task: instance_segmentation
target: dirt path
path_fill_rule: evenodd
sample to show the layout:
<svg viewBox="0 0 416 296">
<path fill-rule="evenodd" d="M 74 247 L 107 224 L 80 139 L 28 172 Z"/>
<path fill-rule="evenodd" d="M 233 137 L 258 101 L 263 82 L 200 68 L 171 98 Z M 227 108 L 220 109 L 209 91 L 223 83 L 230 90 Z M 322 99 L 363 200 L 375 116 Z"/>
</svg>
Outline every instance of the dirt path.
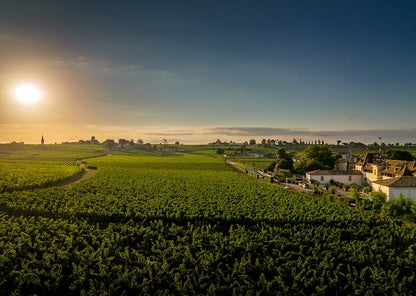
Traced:
<svg viewBox="0 0 416 296">
<path fill-rule="evenodd" d="M 92 177 L 97 171 L 96 169 L 90 169 L 86 164 L 81 161 L 77 161 L 78 166 L 82 167 L 84 170 L 79 174 L 65 181 L 58 185 L 59 186 L 67 186 L 75 184 L 88 179 Z"/>
</svg>

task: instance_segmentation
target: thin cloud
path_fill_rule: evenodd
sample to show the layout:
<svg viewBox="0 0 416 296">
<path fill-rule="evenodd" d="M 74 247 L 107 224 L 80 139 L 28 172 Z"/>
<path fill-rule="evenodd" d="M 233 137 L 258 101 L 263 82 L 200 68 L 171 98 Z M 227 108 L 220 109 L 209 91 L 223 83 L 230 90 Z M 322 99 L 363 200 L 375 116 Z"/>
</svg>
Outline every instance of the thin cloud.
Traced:
<svg viewBox="0 0 416 296">
<path fill-rule="evenodd" d="M 0 122 L 0 128 L 18 128 L 22 127 L 18 124 L 10 124 L 6 123 L 2 124 Z"/>
<path fill-rule="evenodd" d="M 356 118 L 357 116 L 357 114 L 355 113 L 347 113 L 342 117 L 346 120 L 351 120 Z"/>
<path fill-rule="evenodd" d="M 13 34 L 4 33 L 0 33 L 0 41 L 7 42 L 11 42 L 26 43 L 30 43 L 27 39 L 21 38 Z"/>
<path fill-rule="evenodd" d="M 134 73 L 136 73 L 142 69 L 139 65 L 135 64 L 128 64 L 114 65 L 105 60 L 101 59 L 94 59 L 90 57 L 86 56 L 79 56 L 75 58 L 69 58 L 65 59 L 61 58 L 56 59 L 53 63 L 55 65 L 65 67 L 69 67 L 78 70 L 83 70 L 97 73 L 106 76 L 119 76 Z"/>
<path fill-rule="evenodd" d="M 214 135 L 217 134 L 222 134 L 230 136 L 239 136 L 256 135 L 260 136 L 273 135 L 279 135 L 308 134 L 312 133 L 309 130 L 296 128 L 283 128 L 261 127 L 214 127 L 210 128 L 205 128 L 206 134 Z"/>
<path fill-rule="evenodd" d="M 155 136 L 166 137 L 171 136 L 169 137 L 176 136 L 191 136 L 195 135 L 195 131 L 169 131 L 167 132 L 155 132 L 147 133 L 144 135 L 149 136 Z"/>
<path fill-rule="evenodd" d="M 356 129 L 344 130 L 311 130 L 299 128 L 282 128 L 260 127 L 213 127 L 205 129 L 205 134 L 212 135 L 220 134 L 228 136 L 268 136 L 272 135 L 281 136 L 293 135 L 300 136 L 314 136 L 325 137 L 346 136 L 351 137 L 364 136 L 368 136 L 409 137 L 416 137 L 416 128 L 390 129 L 374 129 L 360 130 Z"/>
</svg>

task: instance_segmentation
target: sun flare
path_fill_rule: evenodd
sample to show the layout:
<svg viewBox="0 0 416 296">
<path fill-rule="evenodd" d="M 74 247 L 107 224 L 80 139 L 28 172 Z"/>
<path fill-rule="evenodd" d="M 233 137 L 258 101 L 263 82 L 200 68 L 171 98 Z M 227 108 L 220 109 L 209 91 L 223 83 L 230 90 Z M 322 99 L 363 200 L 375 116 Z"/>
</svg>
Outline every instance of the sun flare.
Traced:
<svg viewBox="0 0 416 296">
<path fill-rule="evenodd" d="M 14 94 L 19 103 L 20 103 L 24 105 L 34 105 L 34 104 L 38 103 L 42 96 L 42 92 L 41 91 L 38 87 L 33 84 L 29 83 L 24 83 L 26 84 L 21 84 L 17 86 L 14 90 Z"/>
</svg>

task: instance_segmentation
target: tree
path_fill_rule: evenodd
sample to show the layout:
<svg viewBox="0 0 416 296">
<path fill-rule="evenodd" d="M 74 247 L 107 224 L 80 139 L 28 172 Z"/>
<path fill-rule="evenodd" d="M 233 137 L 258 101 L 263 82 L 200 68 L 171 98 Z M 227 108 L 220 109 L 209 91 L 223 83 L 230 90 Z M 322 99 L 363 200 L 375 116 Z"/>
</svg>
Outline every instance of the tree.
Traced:
<svg viewBox="0 0 416 296">
<path fill-rule="evenodd" d="M 267 167 L 267 171 L 274 171 L 276 166 L 276 162 L 274 161 Z"/>
<path fill-rule="evenodd" d="M 354 188 L 353 188 L 351 192 L 352 197 L 355 201 L 357 203 L 361 198 L 361 196 L 359 192 Z"/>
<path fill-rule="evenodd" d="M 386 202 L 386 195 L 384 192 L 378 191 L 374 191 L 370 193 L 370 195 L 372 202 L 372 208 L 376 210 L 378 210 L 382 208 L 382 207 Z"/>
<path fill-rule="evenodd" d="M 307 159 L 313 159 L 321 163 L 325 167 L 331 169 L 334 167 L 335 160 L 331 152 L 328 147 L 324 146 L 313 145 L 308 147 L 304 150 L 304 157 Z"/>
<path fill-rule="evenodd" d="M 283 148 L 279 148 L 277 152 L 276 164 L 276 168 L 278 169 L 293 170 L 293 160 L 290 154 L 288 154 Z"/>
<path fill-rule="evenodd" d="M 143 140 L 139 138 L 137 141 L 138 146 L 139 145 L 143 145 Z"/>
<path fill-rule="evenodd" d="M 122 149 L 128 142 L 129 144 L 129 141 L 125 139 L 120 139 L 119 138 L 118 143 Z"/>
<path fill-rule="evenodd" d="M 300 160 L 294 164 L 294 167 L 297 173 L 302 174 L 306 173 L 305 172 L 317 170 L 325 168 L 324 167 L 324 165 L 316 160 L 314 159 L 302 159 Z"/>
<path fill-rule="evenodd" d="M 256 140 L 254 139 L 252 139 L 249 141 L 249 145 L 252 146 L 256 145 Z"/>
<path fill-rule="evenodd" d="M 337 145 L 339 146 L 340 145 L 342 141 L 341 140 L 337 140 Z"/>
<path fill-rule="evenodd" d="M 289 171 L 293 170 L 293 161 L 287 160 L 289 159 L 282 159 L 278 161 L 276 165 L 276 168 L 280 169 L 291 170 Z"/>
<path fill-rule="evenodd" d="M 113 139 L 108 139 L 106 140 L 101 144 L 106 147 L 107 147 L 107 149 L 111 150 L 111 148 L 115 147 L 117 145 Z"/>
<path fill-rule="evenodd" d="M 262 139 L 261 144 L 263 147 L 266 147 L 267 143 L 267 140 L 266 139 Z"/>
<path fill-rule="evenodd" d="M 399 160 L 403 160 L 410 161 L 414 160 L 414 159 L 411 153 L 407 151 L 395 150 L 388 150 L 386 153 L 386 158 L 390 159 Z"/>
<path fill-rule="evenodd" d="M 291 171 L 286 169 L 278 169 L 275 175 L 281 180 L 286 179 L 284 178 L 288 178 L 292 176 Z"/>
<path fill-rule="evenodd" d="M 277 155 L 277 161 L 282 160 L 280 159 L 285 159 L 289 157 L 286 151 L 284 150 L 286 149 L 281 148 L 279 150 L 278 148 Z"/>
<path fill-rule="evenodd" d="M 225 152 L 226 151 L 222 148 L 218 148 L 216 151 L 217 154 L 219 155 L 223 155 Z"/>
<path fill-rule="evenodd" d="M 411 213 L 412 209 L 412 202 L 410 199 L 406 198 L 401 194 L 399 194 L 395 200 L 389 203 L 387 208 L 388 210 L 388 214 L 394 216 L 398 216 Z"/>
</svg>

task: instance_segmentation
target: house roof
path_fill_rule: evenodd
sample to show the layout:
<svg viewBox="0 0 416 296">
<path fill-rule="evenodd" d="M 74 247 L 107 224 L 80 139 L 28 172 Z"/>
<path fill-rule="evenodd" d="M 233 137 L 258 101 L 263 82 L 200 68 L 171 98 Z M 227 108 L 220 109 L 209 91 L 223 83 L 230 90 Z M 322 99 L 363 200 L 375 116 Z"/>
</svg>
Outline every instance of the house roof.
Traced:
<svg viewBox="0 0 416 296">
<path fill-rule="evenodd" d="M 415 161 L 411 161 L 393 160 L 384 160 L 383 166 L 385 164 L 385 168 L 381 171 L 383 173 L 396 175 L 401 176 L 415 176 L 416 172 Z"/>
<path fill-rule="evenodd" d="M 317 170 L 313 171 L 307 172 L 307 174 L 312 175 L 362 175 L 362 173 L 360 171 L 356 170 Z"/>
<path fill-rule="evenodd" d="M 416 177 L 410 176 L 404 176 L 396 178 L 382 180 L 372 182 L 383 186 L 390 187 L 416 187 Z"/>
<path fill-rule="evenodd" d="M 367 163 L 373 163 L 375 159 L 379 157 L 379 154 L 377 153 L 366 153 L 366 155 L 357 162 L 356 165 L 360 166 L 364 166 Z"/>
<path fill-rule="evenodd" d="M 373 165 L 370 163 L 369 163 L 365 164 L 366 165 L 362 168 L 369 170 L 373 170 Z"/>
</svg>

